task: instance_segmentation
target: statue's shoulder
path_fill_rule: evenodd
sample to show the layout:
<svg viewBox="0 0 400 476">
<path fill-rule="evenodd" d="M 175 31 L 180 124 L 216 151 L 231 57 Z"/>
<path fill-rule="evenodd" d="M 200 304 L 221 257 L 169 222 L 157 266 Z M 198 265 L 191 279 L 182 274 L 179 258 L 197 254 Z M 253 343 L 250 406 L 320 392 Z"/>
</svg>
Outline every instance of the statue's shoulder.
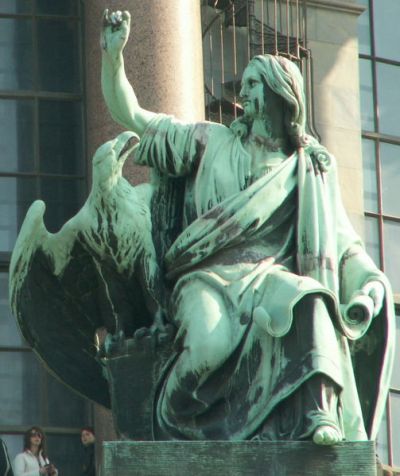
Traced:
<svg viewBox="0 0 400 476">
<path fill-rule="evenodd" d="M 221 140 L 232 139 L 234 138 L 236 134 L 234 132 L 231 128 L 223 124 L 209 121 L 205 121 L 201 123 L 198 124 L 208 130 L 209 135 L 213 135 L 212 136 L 217 139 L 220 138 Z"/>
<path fill-rule="evenodd" d="M 193 122 L 189 121 L 185 121 L 172 115 L 168 115 L 160 113 L 149 123 L 148 128 L 150 129 L 155 128 L 164 130 L 171 129 L 191 131 L 197 136 L 206 135 L 214 135 L 224 137 L 229 137 L 235 134 L 234 133 L 229 126 L 228 128 L 226 125 L 210 121 L 197 121 Z"/>
<path fill-rule="evenodd" d="M 215 122 L 204 120 L 206 121 L 201 121 L 197 123 L 197 127 L 204 128 L 208 129 L 214 133 L 222 133 L 220 134 L 228 133 L 232 133 L 230 129 L 230 128 L 223 124 Z"/>
<path fill-rule="evenodd" d="M 335 172 L 337 168 L 337 163 L 335 158 L 333 154 L 329 152 L 329 150 L 316 139 L 308 135 L 306 144 L 304 148 L 306 154 L 309 155 L 313 162 L 318 163 L 319 167 L 325 172 Z"/>
<path fill-rule="evenodd" d="M 235 136 L 230 128 L 222 124 L 217 123 L 208 121 L 202 121 L 194 124 L 193 134 L 193 138 L 197 141 L 201 143 L 206 144 L 210 147 L 217 147 L 222 144 L 226 144 L 228 142 L 233 140 Z"/>
</svg>

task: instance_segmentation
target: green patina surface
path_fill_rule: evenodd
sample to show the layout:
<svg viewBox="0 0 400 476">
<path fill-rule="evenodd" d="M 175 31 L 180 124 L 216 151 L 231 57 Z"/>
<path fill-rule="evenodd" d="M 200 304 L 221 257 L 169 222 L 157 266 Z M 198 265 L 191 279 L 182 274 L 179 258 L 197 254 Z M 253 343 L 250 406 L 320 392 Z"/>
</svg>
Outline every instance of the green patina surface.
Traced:
<svg viewBox="0 0 400 476">
<path fill-rule="evenodd" d="M 159 476 L 167 474 L 178 476 L 194 473 L 198 476 L 219 474 L 233 476 L 343 476 L 376 476 L 375 448 L 372 442 L 355 442 L 341 443 L 333 447 L 320 448 L 309 442 L 144 442 L 119 442 L 105 442 L 102 469 L 104 476 Z"/>
<path fill-rule="evenodd" d="M 105 284 L 88 293 L 96 300 L 104 287 L 115 325 L 100 315 L 88 330 L 77 317 L 75 326 L 86 335 L 102 325 L 112 334 L 102 355 L 113 397 L 116 420 L 122 422 L 126 412 L 135 412 L 135 379 L 142 388 L 143 375 L 132 374 L 132 385 L 124 386 L 124 398 L 118 398 L 119 363 L 126 377 L 129 360 L 139 351 L 138 316 L 144 307 L 150 315 L 151 337 L 171 327 L 177 335 L 162 371 L 147 370 L 153 399 L 145 410 L 152 415 L 152 426 L 147 437 L 157 439 L 230 440 L 287 440 L 310 439 L 321 445 L 333 445 L 343 439 L 357 441 L 375 438 L 384 408 L 393 360 L 394 325 L 391 286 L 366 253 L 343 208 L 338 185 L 335 158 L 306 131 L 306 115 L 302 76 L 296 65 L 283 58 L 269 55 L 255 57 L 244 71 L 240 93 L 244 114 L 229 127 L 207 122 L 189 124 L 142 109 L 125 75 L 122 51 L 129 37 L 130 19 L 128 12 L 105 14 L 102 39 L 103 57 L 102 84 L 105 100 L 114 119 L 141 138 L 135 152 L 135 163 L 153 168 L 153 183 L 137 189 L 122 180 L 119 153 L 130 133 L 104 145 L 95 155 L 93 190 L 84 208 L 55 235 L 48 234 L 42 222 L 43 203 L 34 204 L 26 219 L 13 255 L 11 282 L 14 309 L 27 334 L 32 333 L 24 305 L 28 278 L 39 249 L 51 261 L 53 277 L 58 281 L 77 254 L 72 252 L 78 240 L 93 262 L 90 273 L 100 276 Z M 73 302 L 87 302 L 88 292 L 82 293 Z M 94 389 L 103 385 L 97 376 L 92 383 Z M 88 321 L 93 321 L 91 311 L 85 308 Z M 126 437 L 138 433 L 124 428 Z M 139 303 L 140 292 L 148 297 Z M 56 372 L 63 355 L 53 367 Z"/>
</svg>

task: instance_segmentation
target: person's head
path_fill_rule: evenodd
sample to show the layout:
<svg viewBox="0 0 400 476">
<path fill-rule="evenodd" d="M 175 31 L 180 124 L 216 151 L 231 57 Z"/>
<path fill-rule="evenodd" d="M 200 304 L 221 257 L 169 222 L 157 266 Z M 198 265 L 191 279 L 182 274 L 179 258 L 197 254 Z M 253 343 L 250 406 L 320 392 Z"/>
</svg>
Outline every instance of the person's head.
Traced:
<svg viewBox="0 0 400 476">
<path fill-rule="evenodd" d="M 302 146 L 306 138 L 305 130 L 306 122 L 306 108 L 302 75 L 297 66 L 291 61 L 283 57 L 271 55 L 258 55 L 251 60 L 243 73 L 242 86 L 240 94 L 243 101 L 244 117 L 238 121 L 247 125 L 257 117 L 263 117 L 266 121 L 270 120 L 274 107 L 283 107 L 283 117 L 284 127 L 292 145 L 296 148 Z"/>
<path fill-rule="evenodd" d="M 44 433 L 40 427 L 34 426 L 26 431 L 24 435 L 24 450 L 36 451 L 40 452 L 45 453 L 45 437 Z"/>
<path fill-rule="evenodd" d="M 81 437 L 81 441 L 84 446 L 87 446 L 94 443 L 95 442 L 95 438 L 94 429 L 91 427 L 85 427 L 81 429 L 81 434 L 80 432 Z"/>
</svg>

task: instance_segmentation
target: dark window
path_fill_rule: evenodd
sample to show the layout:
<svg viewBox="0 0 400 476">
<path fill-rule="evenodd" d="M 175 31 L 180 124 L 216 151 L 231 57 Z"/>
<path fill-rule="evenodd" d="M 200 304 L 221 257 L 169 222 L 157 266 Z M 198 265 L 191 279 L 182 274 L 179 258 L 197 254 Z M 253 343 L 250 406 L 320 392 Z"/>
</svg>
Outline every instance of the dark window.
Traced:
<svg viewBox="0 0 400 476">
<path fill-rule="evenodd" d="M 38 85 L 41 90 L 60 92 L 80 92 L 79 49 L 79 23 L 73 20 L 51 19 L 40 19 L 37 21 L 38 61 Z"/>
<path fill-rule="evenodd" d="M 304 75 L 306 91 L 312 105 L 311 72 L 310 52 L 307 48 L 306 27 L 306 1 L 283 0 L 272 2 L 268 0 L 203 0 L 202 6 L 203 56 L 204 62 L 206 119 L 228 125 L 242 112 L 239 97 L 241 76 L 248 62 L 254 55 L 267 53 L 284 56 L 297 63 Z M 309 132 L 315 133 L 313 123 L 313 105 L 307 109 Z"/>
<path fill-rule="evenodd" d="M 398 194 L 400 183 L 400 94 L 399 90 L 400 76 L 400 52 L 398 47 L 400 39 L 398 20 L 400 13 L 400 2 L 396 0 L 358 0 L 367 7 L 359 20 L 360 78 L 360 89 L 363 147 L 364 185 L 364 202 L 366 217 L 366 246 L 373 259 L 385 272 L 391 282 L 396 297 L 400 292 L 400 253 L 399 249 L 400 227 L 400 208 Z M 377 441 L 378 454 L 383 463 L 400 466 L 400 439 L 397 425 L 400 418 L 400 377 L 398 367 L 395 365 L 387 407 Z M 398 308 L 396 327 L 397 347 L 395 363 L 399 359 L 400 317 Z"/>
<path fill-rule="evenodd" d="M 2 132 L 0 135 L 0 173 L 34 172 L 34 101 L 27 99 L 0 99 L 0 128 Z"/>
<path fill-rule="evenodd" d="M 41 425 L 47 434 L 49 455 L 63 476 L 76 476 L 79 472 L 79 458 L 70 458 L 80 451 L 79 429 L 91 422 L 91 406 L 48 373 L 27 345 L 19 331 L 15 318 L 11 315 L 8 292 L 8 275 L 9 261 L 16 238 L 29 206 L 36 198 L 46 201 L 45 223 L 50 232 L 57 231 L 83 204 L 87 189 L 84 143 L 84 125 L 82 85 L 81 22 L 81 2 L 73 0 L 0 0 L 0 130 L 0 278 L 0 433 L 7 445 L 12 459 L 23 449 L 23 433 L 30 425 Z"/>
<path fill-rule="evenodd" d="M 0 17 L 0 90 L 29 90 L 33 88 L 34 78 L 33 43 L 33 27 L 31 19 L 3 18 Z"/>
<path fill-rule="evenodd" d="M 83 129 L 81 103 L 73 101 L 47 100 L 41 100 L 39 103 L 39 138 L 40 172 L 48 173 L 74 175 L 82 176 L 84 173 L 84 161 L 82 143 L 82 138 Z"/>
</svg>

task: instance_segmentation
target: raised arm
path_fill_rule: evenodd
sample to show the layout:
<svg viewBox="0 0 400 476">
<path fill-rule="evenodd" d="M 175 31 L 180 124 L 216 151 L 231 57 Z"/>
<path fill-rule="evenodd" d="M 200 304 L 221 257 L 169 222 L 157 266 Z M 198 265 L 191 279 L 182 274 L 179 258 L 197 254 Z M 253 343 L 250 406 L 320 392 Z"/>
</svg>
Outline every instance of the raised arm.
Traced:
<svg viewBox="0 0 400 476">
<path fill-rule="evenodd" d="M 119 11 L 111 13 L 106 9 L 103 18 L 103 23 L 101 39 L 102 55 L 102 78 L 101 76 L 102 89 L 105 100 L 113 119 L 124 127 L 136 133 L 141 136 L 149 123 L 157 114 L 146 110 L 140 107 L 136 96 L 125 74 L 124 61 L 122 53 L 128 39 L 130 30 L 130 15 L 128 11 L 121 12 Z"/>
</svg>

